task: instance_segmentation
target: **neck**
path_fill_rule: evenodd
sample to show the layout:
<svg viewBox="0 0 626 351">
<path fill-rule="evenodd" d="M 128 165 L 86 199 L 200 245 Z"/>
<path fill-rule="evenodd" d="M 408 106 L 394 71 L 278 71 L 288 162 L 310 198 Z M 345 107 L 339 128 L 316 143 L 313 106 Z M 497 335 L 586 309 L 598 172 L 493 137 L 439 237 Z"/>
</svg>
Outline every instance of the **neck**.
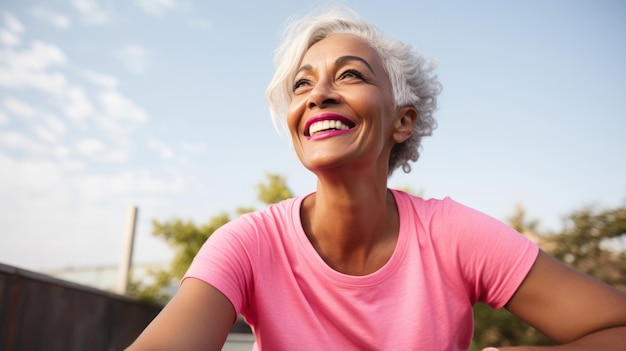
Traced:
<svg viewBox="0 0 626 351">
<path fill-rule="evenodd" d="M 318 179 L 317 192 L 304 200 L 301 211 L 303 226 L 309 239 L 317 251 L 329 266 L 341 272 L 356 275 L 362 275 L 374 272 L 387 262 L 393 251 L 397 240 L 399 223 L 398 212 L 393 195 L 387 190 L 386 175 L 383 181 L 366 181 L 360 182 L 354 179 L 347 183 L 340 183 L 329 180 Z"/>
</svg>

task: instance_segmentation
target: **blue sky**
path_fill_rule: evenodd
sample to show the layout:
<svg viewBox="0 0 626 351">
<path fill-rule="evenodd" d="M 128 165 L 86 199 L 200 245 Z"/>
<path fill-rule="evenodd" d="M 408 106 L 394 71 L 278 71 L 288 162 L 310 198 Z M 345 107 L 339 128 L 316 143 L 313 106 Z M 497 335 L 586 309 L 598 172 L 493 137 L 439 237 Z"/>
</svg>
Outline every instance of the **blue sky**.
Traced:
<svg viewBox="0 0 626 351">
<path fill-rule="evenodd" d="M 230 212 L 239 206 L 257 206 L 255 186 L 269 172 L 283 174 L 297 196 L 314 190 L 315 178 L 299 164 L 286 139 L 274 131 L 263 94 L 273 72 L 272 55 L 284 20 L 327 2 L 292 1 L 106 0 L 3 0 L 0 4 L 0 262 L 35 270 L 114 263 L 119 259 L 127 206 L 134 204 L 140 207 L 134 260 L 144 262 L 166 261 L 172 256 L 166 245 L 151 237 L 151 221 L 177 217 L 201 223 L 223 211 Z M 409 175 L 399 173 L 390 179 L 391 186 L 407 186 L 435 198 L 449 197 L 504 220 L 520 202 L 545 230 L 559 229 L 561 216 L 590 203 L 602 207 L 621 206 L 626 199 L 626 5 L 621 1 L 457 1 L 345 1 L 390 35 L 413 44 L 420 51 L 439 60 L 439 77 L 444 87 L 436 117 L 440 127 L 425 141 L 422 156 Z"/>
</svg>

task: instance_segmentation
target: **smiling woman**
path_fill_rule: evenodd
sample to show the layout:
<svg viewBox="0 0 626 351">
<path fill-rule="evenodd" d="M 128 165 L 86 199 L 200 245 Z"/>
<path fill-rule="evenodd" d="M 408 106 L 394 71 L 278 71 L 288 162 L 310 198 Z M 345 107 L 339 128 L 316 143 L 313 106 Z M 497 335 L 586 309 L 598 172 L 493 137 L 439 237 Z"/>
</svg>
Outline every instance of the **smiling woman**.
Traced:
<svg viewBox="0 0 626 351">
<path fill-rule="evenodd" d="M 468 350 L 473 329 L 472 305 L 481 300 L 494 308 L 506 308 L 560 344 L 555 350 L 623 350 L 626 346 L 626 296 L 619 291 L 564 266 L 507 225 L 449 199 L 427 200 L 387 187 L 388 176 L 399 167 L 408 173 L 410 161 L 416 161 L 422 136 L 430 135 L 435 125 L 433 115 L 440 86 L 428 61 L 407 45 L 391 39 L 347 9 L 341 8 L 317 16 L 312 15 L 293 23 L 277 53 L 277 71 L 266 93 L 275 118 L 286 123 L 298 158 L 318 178 L 316 191 L 240 217 L 217 230 L 200 250 L 181 283 L 179 292 L 129 349 L 134 350 L 220 350 L 232 324 L 241 313 L 256 335 L 255 350 L 320 350 L 333 348 L 345 350 Z M 533 350 L 522 345 L 514 350 Z"/>
</svg>

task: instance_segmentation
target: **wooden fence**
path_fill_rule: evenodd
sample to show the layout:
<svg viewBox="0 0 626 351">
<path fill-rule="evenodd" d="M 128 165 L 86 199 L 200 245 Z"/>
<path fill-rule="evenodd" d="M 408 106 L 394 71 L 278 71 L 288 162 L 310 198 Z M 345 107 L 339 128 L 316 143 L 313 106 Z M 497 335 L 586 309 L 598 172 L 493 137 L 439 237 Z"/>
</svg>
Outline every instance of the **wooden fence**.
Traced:
<svg viewBox="0 0 626 351">
<path fill-rule="evenodd" d="M 129 297 L 107 292 L 6 265 L 0 264 L 0 350 L 8 351 L 35 350 L 59 350 L 70 351 L 74 350 L 113 351 L 121 350 L 132 342 L 161 309 L 161 305 L 139 302 Z"/>
</svg>

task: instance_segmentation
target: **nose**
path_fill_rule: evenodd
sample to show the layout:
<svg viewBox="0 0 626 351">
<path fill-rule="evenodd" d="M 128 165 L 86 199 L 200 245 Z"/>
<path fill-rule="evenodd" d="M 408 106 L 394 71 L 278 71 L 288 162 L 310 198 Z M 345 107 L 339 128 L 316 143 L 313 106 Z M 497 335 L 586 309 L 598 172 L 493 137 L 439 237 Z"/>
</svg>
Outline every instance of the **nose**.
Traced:
<svg viewBox="0 0 626 351">
<path fill-rule="evenodd" d="M 309 93 L 307 105 L 309 109 L 316 108 L 314 107 L 322 108 L 329 105 L 333 105 L 339 103 L 341 99 L 340 94 L 336 90 L 332 83 L 325 80 L 319 80 L 314 86 Z"/>
</svg>

